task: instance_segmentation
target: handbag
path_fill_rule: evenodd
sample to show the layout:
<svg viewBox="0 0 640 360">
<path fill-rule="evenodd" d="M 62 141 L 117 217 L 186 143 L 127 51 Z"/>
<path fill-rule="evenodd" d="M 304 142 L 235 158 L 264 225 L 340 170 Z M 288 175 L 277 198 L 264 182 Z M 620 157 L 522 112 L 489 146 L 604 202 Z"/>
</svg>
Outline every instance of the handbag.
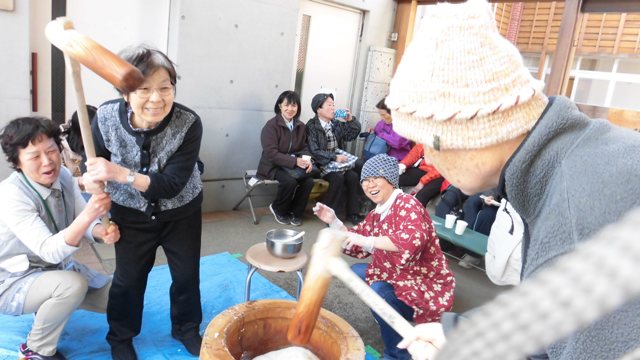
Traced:
<svg viewBox="0 0 640 360">
<path fill-rule="evenodd" d="M 349 153 L 341 149 L 337 148 L 335 151 L 336 154 L 345 156 L 349 159 L 343 163 L 335 161 L 330 161 L 329 163 L 322 167 L 322 174 L 323 176 L 329 173 L 338 171 L 342 172 L 346 171 L 355 167 L 355 164 L 358 158 L 356 156 Z"/>
<path fill-rule="evenodd" d="M 363 149 L 363 157 L 365 161 L 374 156 L 380 154 L 387 153 L 389 147 L 385 140 L 378 136 L 373 133 L 369 133 L 366 139 Z"/>
</svg>

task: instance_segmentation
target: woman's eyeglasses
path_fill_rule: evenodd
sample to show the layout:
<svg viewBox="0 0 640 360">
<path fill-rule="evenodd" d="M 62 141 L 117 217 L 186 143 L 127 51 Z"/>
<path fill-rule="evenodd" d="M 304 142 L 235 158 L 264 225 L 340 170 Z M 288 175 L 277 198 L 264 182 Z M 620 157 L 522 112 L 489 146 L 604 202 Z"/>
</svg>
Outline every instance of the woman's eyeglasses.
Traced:
<svg viewBox="0 0 640 360">
<path fill-rule="evenodd" d="M 375 177 L 370 177 L 366 178 L 361 181 L 361 185 L 365 186 L 366 185 L 371 185 L 380 183 L 382 179 L 386 179 L 384 177 L 374 176 Z"/>
<path fill-rule="evenodd" d="M 152 95 L 155 90 L 160 96 L 166 96 L 173 95 L 175 88 L 173 85 L 167 85 L 159 88 L 143 87 L 138 88 L 134 91 L 136 95 L 141 98 L 148 98 Z"/>
</svg>

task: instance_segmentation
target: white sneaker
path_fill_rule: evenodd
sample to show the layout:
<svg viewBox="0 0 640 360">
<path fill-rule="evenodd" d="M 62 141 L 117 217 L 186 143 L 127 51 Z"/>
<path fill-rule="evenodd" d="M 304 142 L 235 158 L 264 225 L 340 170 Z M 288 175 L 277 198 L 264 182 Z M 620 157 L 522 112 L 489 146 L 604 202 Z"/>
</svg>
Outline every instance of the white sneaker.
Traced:
<svg viewBox="0 0 640 360">
<path fill-rule="evenodd" d="M 459 266 L 464 267 L 462 268 L 470 269 L 475 266 L 479 266 L 481 263 L 481 259 L 470 255 L 466 253 L 458 263 Z"/>
</svg>

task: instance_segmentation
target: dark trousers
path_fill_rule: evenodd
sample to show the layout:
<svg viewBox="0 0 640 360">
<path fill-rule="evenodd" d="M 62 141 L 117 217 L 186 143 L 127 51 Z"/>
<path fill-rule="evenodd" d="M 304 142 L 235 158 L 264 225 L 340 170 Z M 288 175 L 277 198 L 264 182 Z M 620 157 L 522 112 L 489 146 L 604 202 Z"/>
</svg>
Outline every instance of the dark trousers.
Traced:
<svg viewBox="0 0 640 360">
<path fill-rule="evenodd" d="M 384 346 L 383 359 L 409 360 L 411 357 L 407 350 L 397 348 L 397 344 L 402 340 L 402 336 L 399 334 L 390 326 L 376 313 L 372 311 L 374 318 L 379 325 Z M 408 321 L 413 321 L 414 309 L 396 297 L 393 286 L 389 283 L 380 281 L 371 284 L 371 288 L 387 302 L 394 309 L 404 318 Z M 364 263 L 358 263 L 351 266 L 352 270 L 364 281 L 368 264 Z"/>
<path fill-rule="evenodd" d="M 436 197 L 440 193 L 440 189 L 444 179 L 440 177 L 424 185 L 424 186 L 417 194 L 413 194 L 422 205 L 426 207 L 429 201 Z M 426 173 L 426 172 L 418 168 L 413 167 L 406 169 L 405 173 L 400 175 L 399 182 L 399 187 L 415 186 Z"/>
<path fill-rule="evenodd" d="M 299 218 L 301 217 L 307 204 L 309 196 L 314 185 L 313 179 L 310 173 L 300 178 L 296 179 L 284 170 L 276 169 L 275 178 L 278 182 L 278 188 L 275 200 L 272 203 L 272 207 L 279 215 L 288 216 L 290 213 Z"/>
<path fill-rule="evenodd" d="M 194 329 L 198 330 L 202 319 L 202 312 L 200 299 L 199 278 L 200 252 L 202 221 L 200 208 L 184 218 L 162 222 L 152 220 L 145 222 L 133 223 L 122 217 L 113 219 L 119 226 L 121 238 L 115 245 L 116 267 L 109 295 L 107 310 L 107 318 L 109 325 L 107 340 L 110 344 L 129 341 L 140 333 L 141 327 L 144 298 L 148 275 L 154 264 L 157 248 L 161 245 L 166 255 L 172 281 L 169 292 L 170 300 L 170 317 L 173 330 L 179 334 Z"/>
<path fill-rule="evenodd" d="M 323 198 L 323 203 L 333 209 L 338 215 L 343 213 L 347 216 L 358 215 L 364 194 L 360 182 L 360 174 L 363 163 L 358 160 L 354 169 L 351 169 L 345 172 L 332 172 L 325 175 L 323 179 L 329 182 L 329 186 Z"/>
<path fill-rule="evenodd" d="M 496 216 L 499 207 L 485 204 L 483 199 L 481 198 L 479 193 L 475 195 L 471 196 L 463 203 L 464 220 L 467 222 L 469 227 L 474 230 L 488 236 Z"/>
</svg>

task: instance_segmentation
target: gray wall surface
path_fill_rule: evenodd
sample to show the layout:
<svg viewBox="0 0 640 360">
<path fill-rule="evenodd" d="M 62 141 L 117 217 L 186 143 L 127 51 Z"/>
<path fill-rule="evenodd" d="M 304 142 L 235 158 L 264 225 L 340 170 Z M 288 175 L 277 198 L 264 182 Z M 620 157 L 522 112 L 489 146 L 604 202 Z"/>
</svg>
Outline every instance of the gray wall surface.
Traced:
<svg viewBox="0 0 640 360">
<path fill-rule="evenodd" d="M 204 133 L 200 159 L 205 163 L 205 202 L 203 207 L 206 211 L 230 209 L 245 191 L 240 177 L 246 169 L 256 169 L 261 154 L 260 133 L 263 126 L 273 115 L 274 102 L 282 91 L 293 88 L 294 56 L 299 7 L 299 0 L 260 0 L 231 2 L 225 1 L 190 0 L 172 3 L 168 52 L 177 61 L 180 77 L 176 100 L 195 110 L 203 119 Z M 363 90 L 367 53 L 370 46 L 388 46 L 388 36 L 393 23 L 395 2 L 388 0 L 371 0 L 367 1 L 334 1 L 361 10 L 364 14 L 363 35 L 361 41 L 354 85 L 354 99 L 351 107 L 358 115 Z M 256 201 L 257 206 L 268 204 L 276 188 L 270 187 L 255 193 L 266 195 Z"/>
<path fill-rule="evenodd" d="M 30 42 L 29 23 L 30 1 L 19 1 L 15 3 L 15 8 L 13 12 L 0 11 L 0 71 L 2 84 L 0 88 L 0 128 L 4 127 L 10 120 L 19 116 L 25 116 L 31 114 L 30 79 L 29 75 L 30 69 Z M 0 167 L 0 179 L 4 179 L 11 171 L 2 154 L 2 159 Z"/>
<path fill-rule="evenodd" d="M 203 1 L 182 1 L 179 10 L 179 16 L 172 14 L 173 18 L 178 18 L 177 39 L 169 38 L 177 44 L 171 44 L 169 48 L 177 51 L 176 59 L 180 76 L 177 92 L 178 101 L 195 110 L 202 117 L 204 132 L 200 155 L 205 165 L 205 201 L 204 208 L 208 210 L 229 209 L 244 191 L 239 178 L 245 169 L 256 168 L 261 154 L 260 133 L 263 126 L 273 115 L 273 105 L 278 95 L 292 85 L 293 54 L 295 45 L 298 9 L 298 0 L 248 1 Z"/>
</svg>

